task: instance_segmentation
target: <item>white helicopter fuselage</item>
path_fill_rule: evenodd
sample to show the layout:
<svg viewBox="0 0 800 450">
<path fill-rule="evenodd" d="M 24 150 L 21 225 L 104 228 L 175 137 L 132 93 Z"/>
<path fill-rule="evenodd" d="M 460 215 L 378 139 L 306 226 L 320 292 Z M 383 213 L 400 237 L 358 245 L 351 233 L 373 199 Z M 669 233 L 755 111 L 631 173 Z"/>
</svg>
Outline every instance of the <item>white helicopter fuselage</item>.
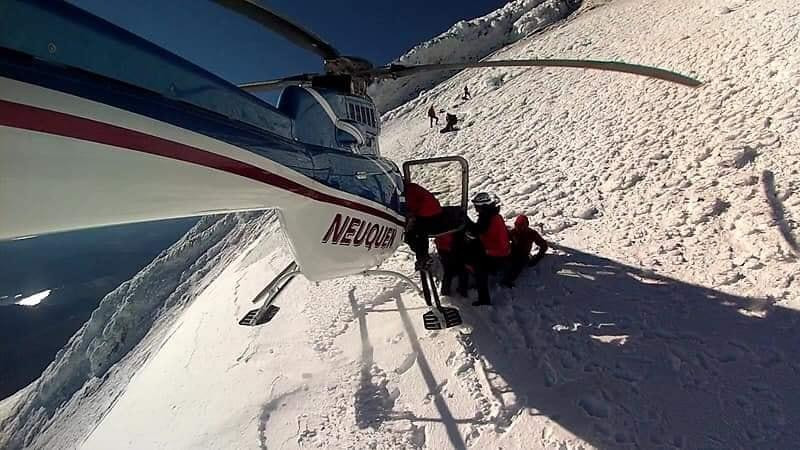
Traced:
<svg viewBox="0 0 800 450">
<path fill-rule="evenodd" d="M 403 216 L 385 206 L 325 185 L 273 161 L 223 141 L 125 110 L 39 86 L 0 77 L 0 186 L 0 240 L 54 232 L 177 217 L 276 208 L 299 267 L 309 279 L 318 280 L 355 273 L 378 264 L 395 250 L 402 240 Z"/>
<path fill-rule="evenodd" d="M 292 95 L 302 108 L 287 114 L 148 42 L 65 3 L 9 1 L 3 18 L 18 25 L 0 28 L 0 239 L 12 239 L 55 232 L 145 221 L 252 210 L 276 209 L 300 271 L 311 280 L 321 280 L 357 273 L 374 266 L 393 253 L 402 242 L 405 219 L 402 213 L 402 177 L 396 165 L 380 156 L 377 148 L 378 118 L 359 111 L 362 122 L 339 116 L 342 106 L 324 99 L 331 95 L 309 88 L 287 88 L 283 109 L 289 108 Z M 323 134 L 330 128 L 329 141 L 309 142 L 311 136 Z M 351 99 L 351 104 L 371 105 L 367 100 Z M 71 41 L 87 43 L 82 47 L 69 47 Z M 319 116 L 316 123 L 308 120 L 308 114 Z"/>
</svg>

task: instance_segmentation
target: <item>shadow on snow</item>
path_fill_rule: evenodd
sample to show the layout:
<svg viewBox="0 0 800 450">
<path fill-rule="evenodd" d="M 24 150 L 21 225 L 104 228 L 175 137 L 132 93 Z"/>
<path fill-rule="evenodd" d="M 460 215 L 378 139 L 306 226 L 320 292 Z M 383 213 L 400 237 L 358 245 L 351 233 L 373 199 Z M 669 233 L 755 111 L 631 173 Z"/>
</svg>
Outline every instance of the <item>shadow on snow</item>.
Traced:
<svg viewBox="0 0 800 450">
<path fill-rule="evenodd" d="M 765 300 L 736 296 L 651 273 L 609 259 L 565 247 L 558 247 L 535 268 L 523 273 L 514 291 L 496 291 L 493 308 L 474 309 L 465 304 L 459 306 L 466 322 L 474 327 L 470 335 L 454 332 L 465 351 L 453 366 L 480 365 L 489 383 L 485 394 L 492 404 L 465 421 L 503 431 L 521 414 L 545 415 L 575 435 L 600 448 L 673 447 L 694 448 L 793 447 L 800 438 L 800 431 L 791 425 L 800 421 L 800 337 L 797 332 L 800 312 L 776 306 Z M 452 446 L 463 447 L 465 440 L 446 423 Z M 463 419 L 454 419 L 444 407 L 447 414 L 438 420 L 465 423 Z M 437 381 L 425 379 L 433 393 Z"/>
</svg>

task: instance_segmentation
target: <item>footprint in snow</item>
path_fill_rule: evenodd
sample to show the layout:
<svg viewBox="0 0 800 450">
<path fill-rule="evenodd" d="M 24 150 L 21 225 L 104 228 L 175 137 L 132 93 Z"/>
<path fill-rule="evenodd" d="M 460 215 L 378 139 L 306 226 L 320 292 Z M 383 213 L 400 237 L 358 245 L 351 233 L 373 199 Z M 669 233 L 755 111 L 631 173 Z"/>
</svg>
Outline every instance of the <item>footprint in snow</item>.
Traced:
<svg viewBox="0 0 800 450">
<path fill-rule="evenodd" d="M 579 400 L 577 404 L 582 408 L 587 415 L 597 418 L 608 418 L 610 415 L 610 407 L 607 402 L 593 395 L 590 395 Z"/>
<path fill-rule="evenodd" d="M 416 351 L 411 353 L 407 354 L 401 363 L 398 367 L 394 369 L 394 372 L 399 375 L 400 375 L 408 371 L 413 366 L 417 359 L 417 355 Z"/>
</svg>

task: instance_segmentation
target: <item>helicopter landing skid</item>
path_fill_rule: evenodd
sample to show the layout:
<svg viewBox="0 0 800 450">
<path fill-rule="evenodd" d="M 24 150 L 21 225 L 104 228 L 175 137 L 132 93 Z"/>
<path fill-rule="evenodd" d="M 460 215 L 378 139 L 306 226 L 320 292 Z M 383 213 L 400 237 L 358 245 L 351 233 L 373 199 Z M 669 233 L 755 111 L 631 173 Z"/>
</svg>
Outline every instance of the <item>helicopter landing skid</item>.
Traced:
<svg viewBox="0 0 800 450">
<path fill-rule="evenodd" d="M 442 306 L 433 276 L 426 268 L 420 271 L 422 288 L 421 292 L 414 282 L 407 277 L 396 272 L 383 270 L 370 270 L 362 272 L 362 275 L 388 275 L 398 277 L 407 282 L 421 293 L 426 303 L 430 310 L 423 314 L 423 323 L 426 330 L 438 330 L 457 326 L 463 323 L 459 311 L 455 308 Z M 259 308 L 248 311 L 238 323 L 243 326 L 257 326 L 267 323 L 276 315 L 280 308 L 272 303 L 293 278 L 300 273 L 295 262 L 292 262 L 255 297 L 253 304 L 264 300 L 264 304 Z"/>
<path fill-rule="evenodd" d="M 423 323 L 426 330 L 438 330 L 457 326 L 462 324 L 462 320 L 459 312 L 456 308 L 442 306 L 438 294 L 432 274 L 426 269 L 419 270 L 422 283 L 422 290 L 408 277 L 395 271 L 385 270 L 367 270 L 361 273 L 366 276 L 374 275 L 383 276 L 392 276 L 400 279 L 412 286 L 424 299 L 430 310 L 423 314 Z"/>
<path fill-rule="evenodd" d="M 424 299 L 430 310 L 423 314 L 423 323 L 426 330 L 438 330 L 462 325 L 463 321 L 458 310 L 456 308 L 441 306 L 440 299 L 432 274 L 426 269 L 421 269 L 420 273 Z"/>
<path fill-rule="evenodd" d="M 276 315 L 280 308 L 272 304 L 277 297 L 293 278 L 300 273 L 296 263 L 293 261 L 259 293 L 252 302 L 257 303 L 264 299 L 264 304 L 259 308 L 248 311 L 245 315 L 238 323 L 243 326 L 256 326 L 264 324 L 268 322 Z"/>
<path fill-rule="evenodd" d="M 250 310 L 239 322 L 240 325 L 245 326 L 256 326 L 264 324 L 268 322 L 276 315 L 280 308 L 274 305 L 267 305 L 262 311 L 262 308 Z"/>
</svg>

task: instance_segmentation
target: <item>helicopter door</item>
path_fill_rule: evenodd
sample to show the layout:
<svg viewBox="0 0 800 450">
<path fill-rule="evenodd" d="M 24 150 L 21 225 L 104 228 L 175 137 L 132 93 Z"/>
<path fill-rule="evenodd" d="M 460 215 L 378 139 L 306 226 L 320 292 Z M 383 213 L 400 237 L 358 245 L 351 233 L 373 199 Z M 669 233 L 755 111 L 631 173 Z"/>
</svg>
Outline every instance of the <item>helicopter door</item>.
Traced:
<svg viewBox="0 0 800 450">
<path fill-rule="evenodd" d="M 466 223 L 466 216 L 468 197 L 468 163 L 462 156 L 447 156 L 407 161 L 403 165 L 404 181 L 418 184 L 433 193 L 443 207 L 444 213 L 449 218 L 448 222 L 452 224 L 451 228 L 440 234 L 445 234 L 463 229 Z"/>
</svg>

